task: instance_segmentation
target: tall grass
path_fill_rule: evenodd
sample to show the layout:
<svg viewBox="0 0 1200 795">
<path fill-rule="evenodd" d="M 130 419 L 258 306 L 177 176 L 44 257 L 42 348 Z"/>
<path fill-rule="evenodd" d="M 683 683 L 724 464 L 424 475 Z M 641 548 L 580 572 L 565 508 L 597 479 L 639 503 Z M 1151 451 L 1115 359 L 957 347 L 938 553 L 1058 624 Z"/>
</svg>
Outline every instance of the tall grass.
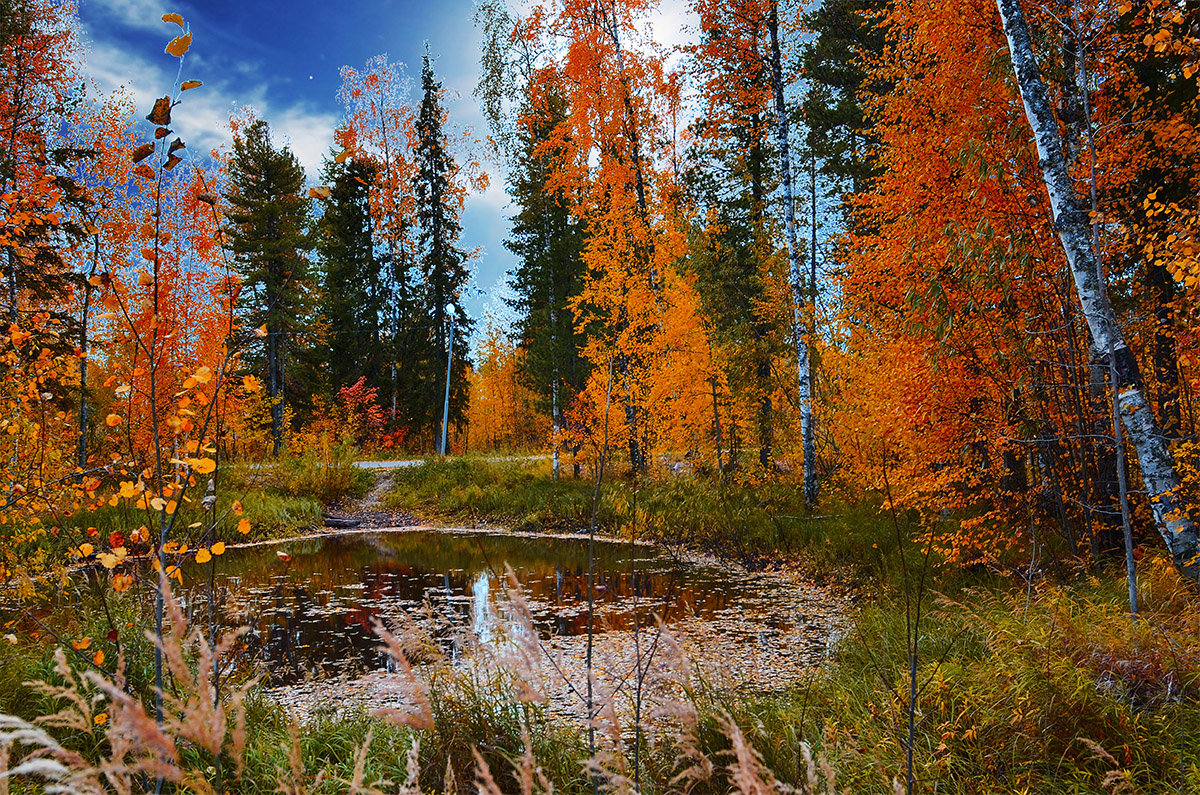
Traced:
<svg viewBox="0 0 1200 795">
<path fill-rule="evenodd" d="M 776 480 L 723 483 L 707 476 L 628 480 L 616 476 L 605 481 L 596 515 L 599 529 L 610 534 L 701 548 L 754 564 L 787 557 L 803 561 L 814 574 L 848 580 L 875 581 L 888 577 L 896 542 L 879 513 L 877 503 L 831 503 L 817 516 L 805 508 L 798 484 L 785 475 Z M 589 480 L 568 478 L 552 480 L 548 461 L 493 461 L 465 457 L 427 462 L 420 466 L 396 471 L 393 488 L 385 498 L 387 506 L 459 522 L 498 523 L 520 531 L 549 532 L 582 532 L 590 521 L 593 485 Z"/>
</svg>

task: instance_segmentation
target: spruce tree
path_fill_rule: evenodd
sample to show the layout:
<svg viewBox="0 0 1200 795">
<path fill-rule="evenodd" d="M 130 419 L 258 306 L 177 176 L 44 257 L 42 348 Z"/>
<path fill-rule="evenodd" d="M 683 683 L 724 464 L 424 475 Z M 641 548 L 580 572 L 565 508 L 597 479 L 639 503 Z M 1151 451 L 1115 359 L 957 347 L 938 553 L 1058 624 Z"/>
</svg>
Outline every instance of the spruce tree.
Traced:
<svg viewBox="0 0 1200 795">
<path fill-rule="evenodd" d="M 416 125 L 417 137 L 416 155 L 417 175 L 415 182 L 417 231 L 422 283 L 419 299 L 428 325 L 423 354 L 401 365 L 419 367 L 423 378 L 419 385 L 420 397 L 413 418 L 415 429 L 432 429 L 434 445 L 440 439 L 443 395 L 445 390 L 450 318 L 447 309 L 453 313 L 453 352 L 450 379 L 450 422 L 458 423 L 464 418 L 468 396 L 467 365 L 468 339 L 474 324 L 461 306 L 461 296 L 469 278 L 466 253 L 459 247 L 461 191 L 454 181 L 458 168 L 448 148 L 444 128 L 446 113 L 441 104 L 442 86 L 435 78 L 430 59 L 426 52 L 422 70 L 422 97 Z"/>
<path fill-rule="evenodd" d="M 705 227 L 697 230 L 688 264 L 696 278 L 711 338 L 718 347 L 738 353 L 724 356 L 726 379 L 735 402 L 754 407 L 759 464 L 770 471 L 775 468 L 775 432 L 777 408 L 772 398 L 776 386 L 771 360 L 782 352 L 782 328 L 766 309 L 770 304 L 766 290 L 772 266 L 780 266 L 772 241 L 773 229 L 767 206 L 778 187 L 777 152 L 771 140 L 772 123 L 766 87 L 770 84 L 765 6 L 719 5 L 707 6 L 701 18 L 701 42 L 694 50 L 698 77 L 707 88 L 705 111 L 690 127 L 694 143 L 685 160 L 684 183 Z M 741 430 L 734 421 L 723 428 L 729 442 L 729 467 L 738 467 Z"/>
<path fill-rule="evenodd" d="M 271 432 L 275 456 L 283 450 L 285 406 L 289 401 L 302 411 L 311 393 L 316 370 L 312 357 L 314 329 L 313 319 L 316 285 L 312 266 L 306 255 L 312 244 L 308 232 L 311 205 L 302 194 L 306 175 L 289 147 L 274 147 L 267 121 L 257 120 L 235 136 L 229 168 L 229 192 L 225 195 L 230 204 L 228 245 L 242 282 L 238 308 L 245 327 L 262 329 L 262 350 L 251 352 L 245 364 L 263 374 L 271 404 Z"/>
<path fill-rule="evenodd" d="M 581 353 L 585 338 L 577 332 L 568 301 L 579 293 L 584 270 L 581 257 L 584 238 L 584 224 L 572 218 L 565 200 L 546 185 L 551 165 L 548 156 L 535 150 L 565 118 L 565 101 L 551 93 L 541 108 L 527 109 L 523 116 L 527 120 L 517 137 L 519 147 L 509 176 L 510 196 L 520 209 L 512 220 L 511 235 L 504 245 L 520 260 L 508 282 L 516 294 L 510 305 L 519 315 L 515 326 L 525 352 L 521 367 L 522 380 L 539 399 L 540 409 L 550 414 L 556 430 L 562 427 L 562 412 L 586 381 L 589 368 Z"/>
<path fill-rule="evenodd" d="M 803 65 L 809 88 L 803 106 L 809 151 L 821 162 L 821 173 L 835 184 L 835 191 L 856 193 L 866 190 L 876 173 L 870 156 L 875 142 L 862 102 L 863 91 L 878 95 L 891 91 L 889 86 L 867 82 L 867 70 L 870 60 L 884 52 L 884 34 L 875 17 L 886 7 L 882 0 L 843 0 L 835 3 L 825 3 L 807 16 L 807 22 L 816 35 L 803 53 Z"/>
<path fill-rule="evenodd" d="M 370 386 L 383 387 L 385 354 L 381 327 L 384 293 L 380 269 L 384 263 L 375 255 L 369 192 L 375 169 L 369 162 L 358 160 L 340 163 L 330 156 L 323 164 L 322 181 L 332 188 L 316 227 L 316 247 L 323 282 L 322 311 L 327 327 L 327 374 L 332 392 L 355 381 L 365 375 Z"/>
</svg>

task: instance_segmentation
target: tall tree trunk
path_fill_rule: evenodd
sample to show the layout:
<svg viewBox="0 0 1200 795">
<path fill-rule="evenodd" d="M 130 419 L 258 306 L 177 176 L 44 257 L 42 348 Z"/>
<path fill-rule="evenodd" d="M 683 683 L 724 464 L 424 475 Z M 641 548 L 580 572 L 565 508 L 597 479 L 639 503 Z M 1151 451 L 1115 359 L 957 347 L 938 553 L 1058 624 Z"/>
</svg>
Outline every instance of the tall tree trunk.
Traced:
<svg viewBox="0 0 1200 795">
<path fill-rule="evenodd" d="M 781 53 L 778 31 L 778 1 L 772 0 L 768 22 L 771 44 L 770 67 L 777 121 L 776 134 L 784 202 L 785 226 L 793 304 L 801 431 L 804 455 L 804 488 L 807 505 L 814 506 L 818 498 L 812 404 L 812 383 L 805 307 L 807 303 L 804 286 L 804 280 L 796 229 L 793 186 L 789 144 L 789 119 L 785 100 Z"/>
<path fill-rule="evenodd" d="M 758 417 L 759 457 L 761 467 L 767 471 L 774 471 L 775 465 L 773 444 L 774 440 L 773 423 L 773 403 L 770 390 L 771 371 L 771 363 L 765 349 L 765 333 L 760 336 L 758 358 L 756 365 L 756 377 L 760 392 Z"/>
<path fill-rule="evenodd" d="M 1073 275 L 1079 300 L 1096 350 L 1111 353 L 1122 422 L 1136 450 L 1142 475 L 1158 528 L 1179 572 L 1192 580 L 1200 579 L 1200 534 L 1179 494 L 1180 485 L 1170 450 L 1146 398 L 1137 361 L 1126 344 L 1105 291 L 1098 267 L 1098 256 L 1090 239 L 1090 218 L 1085 200 L 1076 192 L 1063 151 L 1064 143 L 1048 94 L 1037 65 L 1028 27 L 1019 0 L 997 0 L 1015 71 L 1017 84 L 1034 137 L 1056 228 Z"/>
<path fill-rule="evenodd" d="M 281 454 L 283 446 L 283 417 L 284 413 L 283 372 L 282 361 L 283 355 L 281 333 L 277 331 L 268 331 L 268 341 L 267 350 L 268 386 L 271 403 L 270 409 L 272 445 L 272 456 L 277 457 Z"/>
<path fill-rule="evenodd" d="M 80 330 L 80 394 L 78 418 L 78 428 L 79 434 L 76 453 L 77 465 L 81 471 L 87 469 L 87 430 L 89 415 L 88 386 L 88 362 L 89 344 L 88 327 L 91 299 L 93 288 L 89 278 L 95 274 L 99 250 L 99 235 L 93 235 L 93 255 L 91 271 L 84 281 L 84 297 L 82 306 Z"/>
<path fill-rule="evenodd" d="M 1171 304 L 1176 298 L 1176 284 L 1166 267 L 1153 261 L 1146 261 L 1144 284 L 1150 289 L 1154 302 L 1155 325 L 1153 357 L 1159 409 L 1163 429 L 1167 436 L 1177 439 L 1181 437 L 1183 426 L 1180 398 L 1180 377 L 1175 340 L 1172 331 L 1172 311 Z"/>
</svg>

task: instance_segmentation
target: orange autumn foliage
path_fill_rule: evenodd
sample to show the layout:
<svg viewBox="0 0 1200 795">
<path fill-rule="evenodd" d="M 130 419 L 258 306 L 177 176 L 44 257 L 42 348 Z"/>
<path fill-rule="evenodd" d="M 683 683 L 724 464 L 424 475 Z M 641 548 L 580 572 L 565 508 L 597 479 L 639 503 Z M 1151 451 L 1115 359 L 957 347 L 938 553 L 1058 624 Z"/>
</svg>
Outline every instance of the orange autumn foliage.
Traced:
<svg viewBox="0 0 1200 795">
<path fill-rule="evenodd" d="M 882 175 L 872 190 L 854 198 L 858 233 L 841 241 L 848 264 L 840 283 L 844 300 L 834 349 L 825 357 L 838 393 L 833 431 L 845 475 L 861 488 L 882 489 L 885 473 L 897 502 L 932 517 L 962 516 L 961 523 L 944 523 L 940 544 L 952 557 L 967 560 L 1001 554 L 1045 533 L 1063 534 L 1072 549 L 1097 548 L 1095 522 L 1087 506 L 1104 503 L 1107 460 L 1102 439 L 1111 430 L 1106 412 L 1105 368 L 1092 351 L 1057 240 L 1020 101 L 1014 87 L 996 6 L 982 0 L 945 0 L 933 3 L 895 2 L 884 20 L 889 44 L 872 77 L 895 88 L 870 102 Z M 1100 235 L 1114 290 L 1131 292 L 1152 307 L 1158 298 L 1145 292 L 1140 236 L 1148 231 L 1132 208 L 1144 199 L 1154 159 L 1196 162 L 1194 137 L 1177 134 L 1196 102 L 1168 114 L 1140 102 L 1147 87 L 1121 64 L 1141 57 L 1154 12 L 1084 3 L 1082 16 L 1095 34 L 1085 58 L 1090 69 L 1107 69 L 1091 103 L 1092 125 L 1107 132 L 1097 149 L 1096 186 L 1101 199 Z M 1131 345 L 1144 362 L 1156 357 L 1154 313 L 1127 311 Z M 1037 30 L 1050 42 L 1061 42 L 1061 23 L 1035 4 L 1029 9 Z M 1069 99 L 1072 85 L 1061 81 L 1054 88 Z"/>
</svg>

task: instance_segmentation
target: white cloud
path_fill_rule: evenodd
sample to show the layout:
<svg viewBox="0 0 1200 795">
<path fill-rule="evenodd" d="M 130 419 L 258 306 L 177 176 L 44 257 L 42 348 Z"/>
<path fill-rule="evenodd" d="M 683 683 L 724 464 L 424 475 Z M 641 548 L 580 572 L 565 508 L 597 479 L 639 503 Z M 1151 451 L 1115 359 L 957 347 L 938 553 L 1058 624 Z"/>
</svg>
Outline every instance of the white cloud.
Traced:
<svg viewBox="0 0 1200 795">
<path fill-rule="evenodd" d="M 673 49 L 692 42 L 692 30 L 698 27 L 699 19 L 686 0 L 663 0 L 649 19 L 650 29 L 656 42 L 666 48 Z"/>
<path fill-rule="evenodd" d="M 205 156 L 211 149 L 231 146 L 229 116 L 245 105 L 253 106 L 258 117 L 269 121 L 278 142 L 287 142 L 308 173 L 310 181 L 316 181 L 322 155 L 328 150 L 337 120 L 334 114 L 314 110 L 302 104 L 282 104 L 270 98 L 261 87 L 239 91 L 226 82 L 207 82 L 202 87 L 183 93 L 181 105 L 174 110 L 172 127 L 183 139 L 194 156 Z M 175 71 L 103 41 L 90 43 L 86 66 L 101 92 L 107 93 L 122 85 L 131 93 L 140 116 L 149 110 L 155 99 L 169 91 L 175 80 Z"/>
<path fill-rule="evenodd" d="M 338 120 L 334 114 L 315 112 L 299 106 L 294 106 L 277 113 L 268 112 L 269 108 L 261 111 L 263 117 L 269 121 L 276 136 L 286 141 L 305 169 L 311 182 L 319 181 L 319 171 L 322 158 L 328 152 L 333 141 L 333 132 Z"/>
<path fill-rule="evenodd" d="M 108 20 L 116 22 L 127 27 L 161 32 L 165 26 L 161 18 L 166 11 L 163 3 L 159 0 L 85 0 L 89 6 L 105 13 Z"/>
</svg>

